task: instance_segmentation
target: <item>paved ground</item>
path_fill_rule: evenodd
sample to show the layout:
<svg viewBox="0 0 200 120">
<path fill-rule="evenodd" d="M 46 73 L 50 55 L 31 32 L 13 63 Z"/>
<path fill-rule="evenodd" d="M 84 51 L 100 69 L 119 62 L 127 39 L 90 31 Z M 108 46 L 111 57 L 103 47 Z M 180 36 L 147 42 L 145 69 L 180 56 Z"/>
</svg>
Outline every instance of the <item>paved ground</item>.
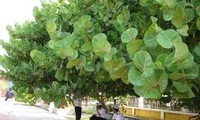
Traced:
<svg viewBox="0 0 200 120">
<path fill-rule="evenodd" d="M 4 100 L 5 98 L 0 97 L 0 120 L 75 120 L 74 110 L 73 108 L 67 109 L 62 109 L 56 112 L 58 113 L 54 114 L 56 113 L 52 113 L 44 109 L 41 108 L 43 107 L 30 106 L 26 104 L 18 102 L 14 102 L 14 104 L 9 104 L 9 102 Z M 84 114 L 83 112 L 81 119 L 82 120 L 89 120 L 89 117 L 92 115 Z M 135 119 L 132 118 L 128 119 L 125 120 L 142 120 L 140 119 Z"/>
<path fill-rule="evenodd" d="M 75 120 L 74 116 L 72 113 L 71 115 L 61 114 L 60 115 L 58 114 L 51 113 L 46 110 L 39 108 L 41 107 L 31 106 L 21 103 L 17 102 L 16 101 L 14 105 L 7 104 L 9 103 L 6 101 L 4 101 L 4 98 L 0 98 L 0 120 Z M 84 114 L 83 113 L 82 120 L 88 120 L 89 116 Z"/>
</svg>

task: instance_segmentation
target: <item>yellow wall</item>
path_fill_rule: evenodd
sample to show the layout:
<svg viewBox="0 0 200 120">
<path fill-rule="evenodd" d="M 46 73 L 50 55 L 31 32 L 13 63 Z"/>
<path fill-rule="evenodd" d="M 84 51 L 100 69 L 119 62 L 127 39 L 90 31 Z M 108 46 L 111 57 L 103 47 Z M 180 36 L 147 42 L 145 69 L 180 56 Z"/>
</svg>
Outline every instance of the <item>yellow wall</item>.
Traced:
<svg viewBox="0 0 200 120">
<path fill-rule="evenodd" d="M 161 111 L 153 111 L 154 110 L 148 109 L 150 110 L 146 109 L 147 110 L 141 109 L 128 107 L 124 107 L 125 111 L 124 114 L 130 116 L 135 116 L 148 119 L 149 120 L 161 120 L 161 115 Z M 179 113 L 172 113 L 169 111 L 162 111 L 163 112 L 165 113 L 163 113 L 164 119 L 162 120 L 189 120 L 187 119 L 193 115 L 191 115 L 181 114 L 181 112 Z"/>
<path fill-rule="evenodd" d="M 124 114 L 129 116 L 133 116 L 135 114 L 133 113 L 132 112 L 132 108 L 125 108 L 125 110 Z"/>
<path fill-rule="evenodd" d="M 158 111 L 152 111 L 137 109 L 135 109 L 135 116 L 146 118 L 150 119 L 151 120 L 160 120 L 160 116 L 162 116 L 159 114 L 162 114 Z M 173 120 L 172 118 L 171 120 Z"/>
<path fill-rule="evenodd" d="M 188 119 L 191 115 L 178 114 L 172 113 L 165 113 L 165 120 L 188 120 Z"/>
</svg>

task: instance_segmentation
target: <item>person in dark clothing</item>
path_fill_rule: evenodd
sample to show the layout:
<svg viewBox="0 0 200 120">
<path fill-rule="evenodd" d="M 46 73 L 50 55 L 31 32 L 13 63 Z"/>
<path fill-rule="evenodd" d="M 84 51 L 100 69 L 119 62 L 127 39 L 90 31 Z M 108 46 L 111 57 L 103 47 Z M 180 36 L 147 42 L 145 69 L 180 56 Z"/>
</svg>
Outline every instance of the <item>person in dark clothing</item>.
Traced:
<svg viewBox="0 0 200 120">
<path fill-rule="evenodd" d="M 82 100 L 80 99 L 76 99 L 72 101 L 72 103 L 75 108 L 75 110 L 76 120 L 81 120 L 82 109 L 81 104 Z"/>
<path fill-rule="evenodd" d="M 9 99 L 13 99 L 14 95 L 14 93 L 10 87 L 9 89 L 6 93 L 5 98 L 6 96 L 5 101 L 7 101 Z"/>
</svg>

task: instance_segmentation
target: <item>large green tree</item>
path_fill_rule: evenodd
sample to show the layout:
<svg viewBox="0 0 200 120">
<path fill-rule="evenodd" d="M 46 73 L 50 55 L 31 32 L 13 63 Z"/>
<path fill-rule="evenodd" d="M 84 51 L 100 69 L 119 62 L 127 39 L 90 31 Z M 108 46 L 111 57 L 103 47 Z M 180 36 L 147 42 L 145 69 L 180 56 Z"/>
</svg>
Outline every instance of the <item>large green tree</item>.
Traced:
<svg viewBox="0 0 200 120">
<path fill-rule="evenodd" d="M 33 11 L 34 21 L 8 28 L 10 35 L 10 43 L 2 42 L 2 45 L 6 50 L 8 54 L 1 57 L 1 63 L 7 71 L 2 73 L 2 75 L 12 80 L 17 88 L 18 92 L 27 93 L 22 95 L 29 95 L 28 97 L 34 98 L 34 96 L 41 97 L 46 100 L 51 100 L 55 101 L 59 104 L 62 99 L 64 99 L 66 94 L 75 94 L 82 96 L 88 95 L 97 98 L 100 91 L 107 97 L 123 95 L 133 93 L 146 98 L 155 99 L 160 99 L 164 93 L 170 96 L 180 98 L 191 98 L 195 97 L 194 93 L 199 86 L 200 41 L 200 2 L 197 0 L 69 0 L 60 0 L 56 2 L 41 2 L 42 8 L 35 7 Z"/>
</svg>

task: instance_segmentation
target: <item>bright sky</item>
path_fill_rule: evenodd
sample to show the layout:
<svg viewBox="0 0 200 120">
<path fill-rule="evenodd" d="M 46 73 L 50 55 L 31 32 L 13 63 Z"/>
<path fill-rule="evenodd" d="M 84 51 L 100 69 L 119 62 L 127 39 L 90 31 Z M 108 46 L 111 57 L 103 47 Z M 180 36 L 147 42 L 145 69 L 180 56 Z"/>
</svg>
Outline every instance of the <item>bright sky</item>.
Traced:
<svg viewBox="0 0 200 120">
<path fill-rule="evenodd" d="M 40 6 L 40 0 L 0 0 L 0 39 L 2 39 L 6 41 L 9 41 L 9 37 L 6 28 L 7 25 L 12 25 L 12 26 L 16 23 L 22 24 L 23 23 L 27 20 L 29 20 L 33 19 L 33 16 L 32 11 L 34 6 Z M 5 52 L 0 45 L 0 55 L 6 54 L 5 53 Z"/>
</svg>

